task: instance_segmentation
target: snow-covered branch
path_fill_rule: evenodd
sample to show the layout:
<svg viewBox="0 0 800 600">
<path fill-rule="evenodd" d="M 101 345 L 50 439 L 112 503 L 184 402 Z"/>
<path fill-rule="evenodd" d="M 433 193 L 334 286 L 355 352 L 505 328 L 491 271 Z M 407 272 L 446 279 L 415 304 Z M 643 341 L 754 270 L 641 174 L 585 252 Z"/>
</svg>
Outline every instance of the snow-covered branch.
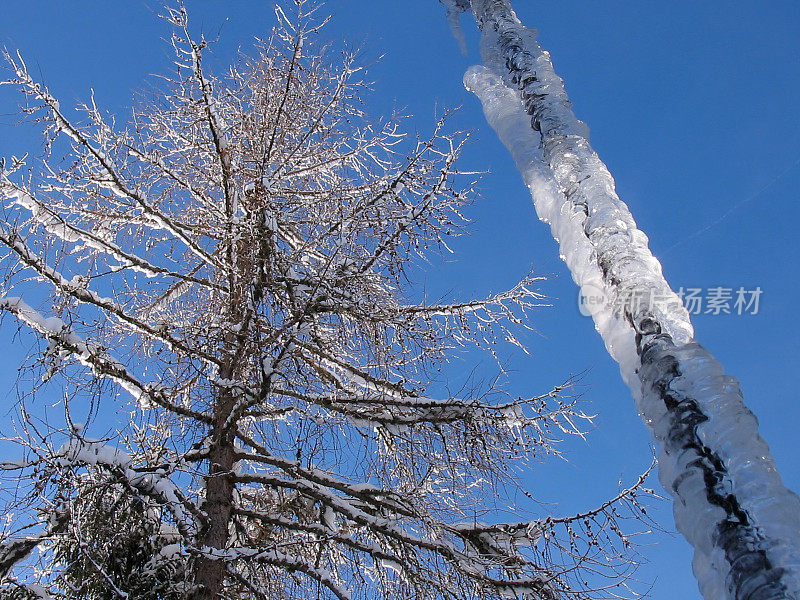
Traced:
<svg viewBox="0 0 800 600">
<path fill-rule="evenodd" d="M 494 511 L 517 486 L 516 474 L 527 460 L 557 453 L 561 438 L 582 435 L 587 417 L 564 385 L 527 398 L 504 394 L 502 373 L 488 385 L 452 380 L 442 394 L 435 373 L 453 349 L 471 344 L 493 353 L 498 340 L 522 345 L 515 334 L 542 299 L 529 275 L 506 291 L 476 300 L 419 302 L 411 262 L 448 251 L 449 240 L 463 231 L 475 181 L 455 168 L 467 134 L 449 131 L 448 118 L 438 119 L 429 136 L 407 136 L 400 116 L 373 122 L 363 112 L 364 75 L 351 54 L 332 64 L 318 40 L 326 19 L 304 0 L 276 8 L 278 28 L 228 71 L 216 74 L 207 59 L 213 40 L 195 37 L 185 8 L 167 9 L 175 67 L 120 125 L 90 101 L 77 107 L 80 119 L 30 76 L 21 58 L 6 55 L 14 84 L 47 137 L 43 156 L 0 173 L 6 224 L 0 228 L 0 311 L 47 341 L 44 357 L 31 356 L 29 368 L 46 367 L 43 381 L 22 393 L 14 426 L 23 433 L 4 438 L 24 455 L 0 465 L 8 493 L 8 541 L 0 556 L 6 574 L 0 592 L 72 600 L 101 597 L 178 599 L 415 597 L 446 600 L 581 596 L 580 568 L 605 574 L 617 583 L 627 572 L 622 517 L 641 517 L 630 492 L 578 517 L 517 514 L 504 526 Z M 37 402 L 49 386 L 60 386 L 52 402 Z M 110 381 L 137 401 L 120 403 Z M 68 516 L 56 527 L 47 524 L 54 509 Z"/>
</svg>

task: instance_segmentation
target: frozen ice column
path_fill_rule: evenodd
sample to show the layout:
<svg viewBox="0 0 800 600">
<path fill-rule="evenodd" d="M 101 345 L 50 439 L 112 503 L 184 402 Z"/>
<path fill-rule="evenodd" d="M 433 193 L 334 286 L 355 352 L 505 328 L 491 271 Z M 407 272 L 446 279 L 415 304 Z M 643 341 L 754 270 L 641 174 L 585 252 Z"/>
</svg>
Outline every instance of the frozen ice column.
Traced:
<svg viewBox="0 0 800 600">
<path fill-rule="evenodd" d="M 737 381 L 724 373 L 720 364 L 694 340 L 688 313 L 662 276 L 660 264 L 649 251 L 646 236 L 638 229 L 626 205 L 617 196 L 612 176 L 589 144 L 586 126 L 575 118 L 561 80 L 555 73 L 548 53 L 539 46 L 535 32 L 521 25 L 507 0 L 472 0 L 472 8 L 481 29 L 484 67 L 472 67 L 465 76 L 465 85 L 480 97 L 487 119 L 513 156 L 533 197 L 539 217 L 549 224 L 576 283 L 583 288 L 601 289 L 608 302 L 592 309 L 595 324 L 636 399 L 638 410 L 656 440 L 659 454 L 659 477 L 673 498 L 676 526 L 695 548 L 694 571 L 706 600 L 779 600 L 800 598 L 800 499 L 784 487 L 765 442 L 758 436 L 756 419 L 744 405 Z"/>
</svg>

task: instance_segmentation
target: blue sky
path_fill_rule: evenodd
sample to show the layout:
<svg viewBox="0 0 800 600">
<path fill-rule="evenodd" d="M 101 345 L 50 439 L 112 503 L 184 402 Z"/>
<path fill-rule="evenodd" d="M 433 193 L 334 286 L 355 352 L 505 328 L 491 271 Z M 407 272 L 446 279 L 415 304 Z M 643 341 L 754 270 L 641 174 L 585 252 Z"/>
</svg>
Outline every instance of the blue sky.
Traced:
<svg viewBox="0 0 800 600">
<path fill-rule="evenodd" d="M 794 444 L 800 413 L 794 376 L 800 353 L 800 338 L 793 326 L 800 288 L 797 277 L 800 164 L 800 4 L 792 1 L 725 1 L 659 3 L 609 0 L 515 2 L 522 21 L 538 28 L 573 101 L 576 114 L 591 127 L 593 144 L 616 178 L 621 198 L 629 205 L 674 288 L 762 288 L 758 314 L 694 316 L 697 338 L 738 378 L 789 487 L 800 491 L 800 465 Z M 563 515 L 586 508 L 616 492 L 620 478 L 628 483 L 650 463 L 650 440 L 590 320 L 577 310 L 577 294 L 546 227 L 537 221 L 530 200 L 507 154 L 485 124 L 477 101 L 464 90 L 460 80 L 467 65 L 477 62 L 475 27 L 465 18 L 470 55 L 461 57 L 436 0 L 385 1 L 341 0 L 327 3 L 334 18 L 325 36 L 360 48 L 375 88 L 367 103 L 374 117 L 399 108 L 414 116 L 409 126 L 426 133 L 444 108 L 461 106 L 451 126 L 473 130 L 473 139 L 460 164 L 466 170 L 488 170 L 480 185 L 482 197 L 471 210 L 471 234 L 455 241 L 456 254 L 421 276 L 425 290 L 467 297 L 508 288 L 531 269 L 550 278 L 540 286 L 553 305 L 533 314 L 537 334 L 527 337 L 530 358 L 508 351 L 505 357 L 513 374 L 509 388 L 522 394 L 542 391 L 574 373 L 584 373 L 582 384 L 588 412 L 598 413 L 597 426 L 585 442 L 576 441 L 563 448 L 568 460 L 537 466 L 525 481 L 530 492 Z M 98 104 L 123 113 L 132 93 L 169 61 L 165 25 L 154 17 L 156 1 L 58 3 L 30 0 L 24 3 L 4 3 L 0 42 L 21 50 L 33 72 L 39 73 L 65 105 L 94 89 Z M 223 37 L 216 51 L 222 65 L 240 45 L 246 50 L 253 35 L 265 35 L 272 22 L 271 1 L 188 1 L 195 24 Z M 650 561 L 638 573 L 655 600 L 700 598 L 690 571 L 690 549 L 676 534 L 656 533 L 641 552 Z M 35 149 L 25 129 L 13 128 L 12 95 L 0 87 L 0 157 Z M 25 346 L 13 341 L 9 320 L 0 334 L 6 360 L 0 367 L 0 395 L 10 403 L 14 376 Z M 662 502 L 653 513 L 665 529 L 672 530 L 670 503 Z"/>
</svg>

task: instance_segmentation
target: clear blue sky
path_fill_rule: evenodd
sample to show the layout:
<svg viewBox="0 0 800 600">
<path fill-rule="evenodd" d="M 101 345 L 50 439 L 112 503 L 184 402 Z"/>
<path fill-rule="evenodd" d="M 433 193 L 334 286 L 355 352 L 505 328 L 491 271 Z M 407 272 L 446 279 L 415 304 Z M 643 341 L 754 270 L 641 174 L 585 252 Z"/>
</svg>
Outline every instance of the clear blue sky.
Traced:
<svg viewBox="0 0 800 600">
<path fill-rule="evenodd" d="M 800 290 L 798 281 L 800 156 L 800 3 L 786 0 L 758 1 L 654 2 L 574 0 L 539 2 L 516 0 L 522 21 L 538 28 L 571 95 L 577 115 L 591 126 L 593 144 L 616 178 L 620 194 L 645 232 L 673 287 L 763 289 L 758 315 L 700 315 L 694 318 L 697 336 L 739 380 L 789 486 L 800 491 L 800 468 L 795 443 L 800 414 L 795 378 L 800 342 L 794 323 Z M 590 321 L 577 312 L 577 294 L 546 227 L 537 221 L 529 198 L 506 153 L 485 125 L 477 103 L 460 84 L 464 68 L 477 60 L 474 26 L 465 18 L 471 55 L 463 58 L 451 38 L 437 0 L 384 1 L 342 0 L 327 4 L 335 18 L 325 35 L 361 48 L 376 86 L 368 106 L 375 117 L 399 106 L 414 116 L 413 127 L 428 132 L 439 109 L 463 106 L 452 127 L 473 129 L 474 139 L 461 164 L 464 169 L 488 170 L 481 183 L 483 198 L 471 209 L 472 233 L 455 243 L 456 254 L 422 282 L 430 292 L 449 290 L 462 297 L 506 289 L 531 269 L 551 277 L 541 287 L 554 305 L 535 314 L 536 335 L 529 337 L 530 358 L 508 352 L 514 392 L 541 392 L 573 373 L 582 372 L 587 411 L 598 413 L 597 426 L 585 443 L 577 441 L 564 448 L 569 461 L 539 466 L 526 480 L 528 489 L 542 501 L 559 503 L 551 510 L 565 514 L 589 507 L 614 493 L 620 478 L 629 483 L 651 461 L 650 441 L 627 392 Z M 150 74 L 164 70 L 170 51 L 160 39 L 168 30 L 153 16 L 158 1 L 60 3 L 32 0 L 3 3 L 0 42 L 19 49 L 65 105 L 95 89 L 98 104 L 119 112 Z M 253 35 L 265 35 L 272 22 L 271 1 L 188 1 L 196 25 L 223 35 L 216 52 L 222 65 L 239 45 L 247 48 Z M 675 535 L 659 533 L 641 551 L 650 562 L 638 572 L 656 600 L 700 598 L 690 571 L 690 548 Z M 30 150 L 24 130 L 11 128 L 10 93 L 0 88 L 0 157 Z M 0 396 L 11 402 L 13 379 L 23 348 L 11 342 L 10 320 L 0 334 L 6 359 L 0 367 Z M 666 530 L 673 529 L 670 503 L 663 501 L 654 514 Z"/>
</svg>

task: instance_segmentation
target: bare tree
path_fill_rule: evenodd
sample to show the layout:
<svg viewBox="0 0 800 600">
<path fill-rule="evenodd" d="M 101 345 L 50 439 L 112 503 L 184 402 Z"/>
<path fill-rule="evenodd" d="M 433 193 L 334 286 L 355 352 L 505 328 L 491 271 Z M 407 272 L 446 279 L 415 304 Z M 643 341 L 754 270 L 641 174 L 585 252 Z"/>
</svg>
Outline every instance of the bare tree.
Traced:
<svg viewBox="0 0 800 600">
<path fill-rule="evenodd" d="M 468 598 L 584 596 L 592 586 L 582 573 L 601 572 L 617 586 L 630 567 L 621 520 L 637 517 L 642 481 L 586 514 L 502 523 L 492 509 L 514 483 L 513 460 L 556 452 L 553 443 L 563 434 L 580 434 L 584 416 L 561 385 L 532 398 L 506 398 L 497 385 L 465 385 L 458 394 L 435 397 L 437 371 L 452 349 L 473 343 L 490 351 L 501 337 L 516 343 L 513 331 L 538 300 L 529 280 L 485 300 L 433 305 L 412 302 L 409 265 L 437 250 L 463 229 L 462 209 L 472 196 L 471 184 L 453 166 L 466 135 L 446 133 L 441 120 L 432 135 L 409 144 L 398 119 L 371 123 L 361 109 L 365 86 L 352 55 L 332 61 L 317 40 L 322 21 L 301 1 L 293 18 L 277 7 L 278 28 L 221 78 L 206 68 L 207 39 L 191 37 L 184 8 L 168 10 L 176 68 L 120 128 L 90 101 L 74 120 L 44 86 L 32 78 L 21 57 L 5 54 L 12 73 L 6 83 L 22 90 L 26 112 L 45 131 L 46 153 L 29 165 L 15 158 L 0 175 L 0 190 L 7 203 L 0 235 L 5 269 L 0 308 L 48 343 L 35 363 L 65 390 L 63 427 L 40 417 L 23 401 L 12 440 L 25 450 L 22 460 L 5 463 L 8 515 L 0 547 L 3 593 L 20 598 L 308 598 L 315 597 Z M 71 417 L 83 408 L 102 416 L 116 409 L 125 416 L 100 440 Z"/>
</svg>

